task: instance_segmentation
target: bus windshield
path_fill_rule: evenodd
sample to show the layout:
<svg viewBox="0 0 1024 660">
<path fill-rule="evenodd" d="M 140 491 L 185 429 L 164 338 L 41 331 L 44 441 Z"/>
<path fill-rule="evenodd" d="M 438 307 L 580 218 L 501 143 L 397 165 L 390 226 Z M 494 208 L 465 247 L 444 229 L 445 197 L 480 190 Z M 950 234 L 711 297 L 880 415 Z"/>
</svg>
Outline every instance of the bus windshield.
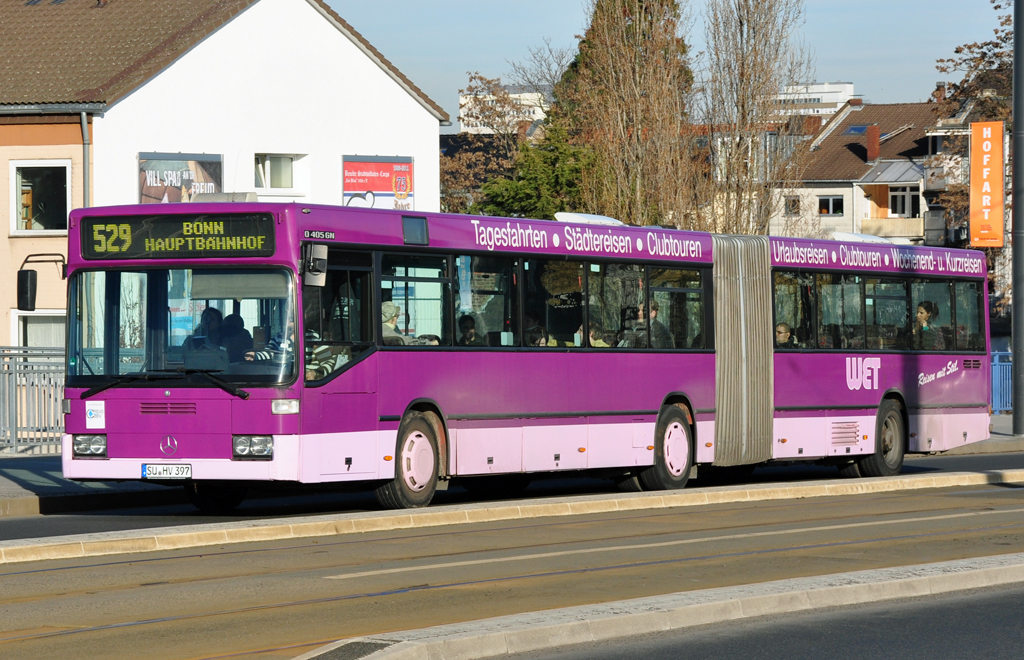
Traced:
<svg viewBox="0 0 1024 660">
<path fill-rule="evenodd" d="M 278 385 L 295 379 L 295 289 L 290 272 L 284 269 L 175 268 L 167 269 L 77 272 L 70 286 L 69 313 L 68 387 L 93 387 L 126 375 L 133 386 L 144 386 L 151 381 L 137 376 L 160 374 L 153 384 L 168 386 L 168 378 L 178 373 L 183 380 L 191 373 L 205 372 L 231 384 Z M 212 386 L 203 379 L 189 379 L 189 386 Z"/>
</svg>

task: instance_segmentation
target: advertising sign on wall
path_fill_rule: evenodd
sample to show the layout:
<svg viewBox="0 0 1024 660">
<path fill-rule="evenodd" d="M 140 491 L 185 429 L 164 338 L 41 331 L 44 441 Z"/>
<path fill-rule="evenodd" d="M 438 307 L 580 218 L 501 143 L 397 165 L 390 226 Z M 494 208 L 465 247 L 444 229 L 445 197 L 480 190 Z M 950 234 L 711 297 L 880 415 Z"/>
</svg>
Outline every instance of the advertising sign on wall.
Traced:
<svg viewBox="0 0 1024 660">
<path fill-rule="evenodd" d="M 1003 122 L 976 122 L 971 124 L 970 167 L 970 245 L 974 247 L 1004 247 L 1004 176 L 1003 153 Z"/>
<path fill-rule="evenodd" d="M 414 210 L 414 166 L 412 157 L 343 156 L 343 198 L 345 206 L 368 208 L 380 208 L 404 210 Z"/>
<path fill-rule="evenodd" d="M 222 182 L 222 159 L 221 155 L 169 153 L 139 153 L 139 177 L 140 203 L 165 203 L 188 202 L 196 193 L 218 193 L 223 191 Z"/>
</svg>

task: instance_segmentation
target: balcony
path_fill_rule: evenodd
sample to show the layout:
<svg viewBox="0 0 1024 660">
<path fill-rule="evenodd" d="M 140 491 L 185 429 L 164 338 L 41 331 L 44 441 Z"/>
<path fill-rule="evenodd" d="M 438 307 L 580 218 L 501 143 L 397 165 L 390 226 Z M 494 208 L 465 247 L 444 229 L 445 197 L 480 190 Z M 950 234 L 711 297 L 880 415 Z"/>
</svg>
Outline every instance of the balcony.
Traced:
<svg viewBox="0 0 1024 660">
<path fill-rule="evenodd" d="M 908 218 L 894 217 L 892 218 L 866 218 L 862 220 L 861 229 L 862 233 L 888 238 L 899 238 L 922 239 L 924 235 L 924 217 Z"/>
</svg>

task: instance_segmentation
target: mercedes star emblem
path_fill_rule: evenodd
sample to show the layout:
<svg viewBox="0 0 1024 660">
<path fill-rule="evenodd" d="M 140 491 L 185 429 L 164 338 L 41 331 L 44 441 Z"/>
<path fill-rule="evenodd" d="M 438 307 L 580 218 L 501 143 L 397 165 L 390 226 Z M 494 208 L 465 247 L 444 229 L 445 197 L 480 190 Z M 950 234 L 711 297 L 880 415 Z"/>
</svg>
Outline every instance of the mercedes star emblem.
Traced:
<svg viewBox="0 0 1024 660">
<path fill-rule="evenodd" d="M 166 455 L 171 455 L 176 452 L 178 444 L 175 438 L 170 435 L 166 435 L 160 442 L 160 451 Z"/>
</svg>

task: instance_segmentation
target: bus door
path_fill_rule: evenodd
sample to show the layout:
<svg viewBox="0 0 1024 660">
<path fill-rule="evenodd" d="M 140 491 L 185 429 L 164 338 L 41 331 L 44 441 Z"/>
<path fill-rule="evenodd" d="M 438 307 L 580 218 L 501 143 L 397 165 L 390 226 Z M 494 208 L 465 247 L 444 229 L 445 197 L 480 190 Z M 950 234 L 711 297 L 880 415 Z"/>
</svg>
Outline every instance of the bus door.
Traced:
<svg viewBox="0 0 1024 660">
<path fill-rule="evenodd" d="M 377 388 L 377 365 L 374 359 L 373 284 L 372 253 L 348 251 L 331 248 L 328 253 L 327 272 L 324 286 L 303 286 L 304 388 L 302 407 L 302 435 L 313 445 L 318 445 L 320 454 L 319 467 L 321 476 L 328 480 L 339 475 L 371 474 L 376 472 Z"/>
</svg>

